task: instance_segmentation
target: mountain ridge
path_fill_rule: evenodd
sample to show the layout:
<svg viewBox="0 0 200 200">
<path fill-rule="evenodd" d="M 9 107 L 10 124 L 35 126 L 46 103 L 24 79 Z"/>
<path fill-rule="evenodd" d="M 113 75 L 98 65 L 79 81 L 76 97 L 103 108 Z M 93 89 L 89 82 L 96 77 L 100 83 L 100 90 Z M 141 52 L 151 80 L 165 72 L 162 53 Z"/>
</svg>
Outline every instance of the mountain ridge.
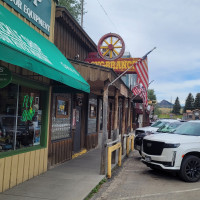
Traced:
<svg viewBox="0 0 200 200">
<path fill-rule="evenodd" d="M 159 104 L 158 102 L 158 106 L 161 108 L 172 108 L 173 106 L 174 105 L 166 100 L 162 100 Z"/>
</svg>

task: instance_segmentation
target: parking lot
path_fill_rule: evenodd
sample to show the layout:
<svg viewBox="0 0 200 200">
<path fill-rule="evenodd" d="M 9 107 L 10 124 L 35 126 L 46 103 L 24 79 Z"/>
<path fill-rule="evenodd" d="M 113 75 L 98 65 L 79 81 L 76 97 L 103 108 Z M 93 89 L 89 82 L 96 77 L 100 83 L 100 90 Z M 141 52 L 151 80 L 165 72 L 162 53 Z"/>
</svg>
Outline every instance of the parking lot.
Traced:
<svg viewBox="0 0 200 200">
<path fill-rule="evenodd" d="M 117 174 L 113 178 L 105 183 L 96 195 L 92 199 L 104 200 L 102 199 L 110 200 L 130 200 L 132 199 L 143 200 L 200 200 L 200 181 L 195 183 L 187 183 L 182 181 L 176 174 L 172 174 L 164 172 L 151 170 L 151 169 L 147 167 L 140 161 L 140 157 L 138 152 L 135 151 L 130 154 L 129 158 L 127 158 L 123 164 L 122 168 L 117 171 L 119 172 L 113 172 Z"/>
</svg>

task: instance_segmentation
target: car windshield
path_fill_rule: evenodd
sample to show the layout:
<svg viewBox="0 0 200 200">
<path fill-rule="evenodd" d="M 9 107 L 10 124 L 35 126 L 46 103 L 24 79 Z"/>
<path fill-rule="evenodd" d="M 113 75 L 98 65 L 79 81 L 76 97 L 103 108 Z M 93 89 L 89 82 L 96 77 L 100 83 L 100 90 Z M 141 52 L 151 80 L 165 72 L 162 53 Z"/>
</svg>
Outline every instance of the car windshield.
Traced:
<svg viewBox="0 0 200 200">
<path fill-rule="evenodd" d="M 174 131 L 174 134 L 187 135 L 200 136 L 200 123 L 192 122 L 187 122 L 185 123 L 184 123 L 180 126 Z"/>
<path fill-rule="evenodd" d="M 161 127 L 167 123 L 170 123 L 168 122 L 162 121 L 158 121 L 156 122 L 152 125 L 150 126 L 153 127 L 160 128 Z"/>
<path fill-rule="evenodd" d="M 177 127 L 181 125 L 183 123 L 178 122 L 180 123 L 167 123 L 158 129 L 157 132 L 161 132 L 164 133 L 168 132 L 171 133 L 175 131 Z"/>
</svg>

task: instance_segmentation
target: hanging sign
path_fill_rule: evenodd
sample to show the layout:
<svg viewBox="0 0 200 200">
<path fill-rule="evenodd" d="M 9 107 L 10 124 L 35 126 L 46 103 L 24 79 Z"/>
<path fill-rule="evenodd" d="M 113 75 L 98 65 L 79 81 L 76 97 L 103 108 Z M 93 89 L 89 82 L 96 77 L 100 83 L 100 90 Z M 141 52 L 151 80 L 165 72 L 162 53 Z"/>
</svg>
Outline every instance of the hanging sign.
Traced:
<svg viewBox="0 0 200 200">
<path fill-rule="evenodd" d="M 88 57 L 90 58 L 85 59 L 85 62 L 88 62 L 92 64 L 99 65 L 104 67 L 111 68 L 117 73 L 122 73 L 129 68 L 140 59 L 138 58 L 120 58 L 116 60 L 105 60 L 101 58 L 92 58 Z M 133 67 L 126 73 L 128 74 L 132 74 L 136 73 L 135 67 Z"/>
<path fill-rule="evenodd" d="M 50 28 L 51 10 L 51 1 L 49 0 L 2 0 L 4 1 L 10 6 L 31 22 L 45 33 L 48 35 L 50 34 Z"/>
<path fill-rule="evenodd" d="M 12 80 L 12 76 L 11 71 L 7 68 L 3 66 L 0 66 L 0 88 L 3 88 L 9 84 Z"/>
</svg>

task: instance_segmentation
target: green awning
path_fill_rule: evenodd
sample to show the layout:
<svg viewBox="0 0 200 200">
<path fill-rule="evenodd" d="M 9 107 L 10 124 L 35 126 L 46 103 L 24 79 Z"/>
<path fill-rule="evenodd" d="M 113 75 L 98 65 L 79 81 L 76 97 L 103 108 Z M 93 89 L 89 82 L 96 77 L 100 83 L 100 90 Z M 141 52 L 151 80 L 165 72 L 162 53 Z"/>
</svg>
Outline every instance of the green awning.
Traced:
<svg viewBox="0 0 200 200">
<path fill-rule="evenodd" d="M 25 68 L 33 72 L 37 73 L 41 75 L 57 81 L 69 86 L 90 93 L 90 86 L 57 48 L 57 47 L 48 40 L 34 30 L 25 23 L 10 12 L 7 9 L 0 5 L 0 60 Z"/>
</svg>

